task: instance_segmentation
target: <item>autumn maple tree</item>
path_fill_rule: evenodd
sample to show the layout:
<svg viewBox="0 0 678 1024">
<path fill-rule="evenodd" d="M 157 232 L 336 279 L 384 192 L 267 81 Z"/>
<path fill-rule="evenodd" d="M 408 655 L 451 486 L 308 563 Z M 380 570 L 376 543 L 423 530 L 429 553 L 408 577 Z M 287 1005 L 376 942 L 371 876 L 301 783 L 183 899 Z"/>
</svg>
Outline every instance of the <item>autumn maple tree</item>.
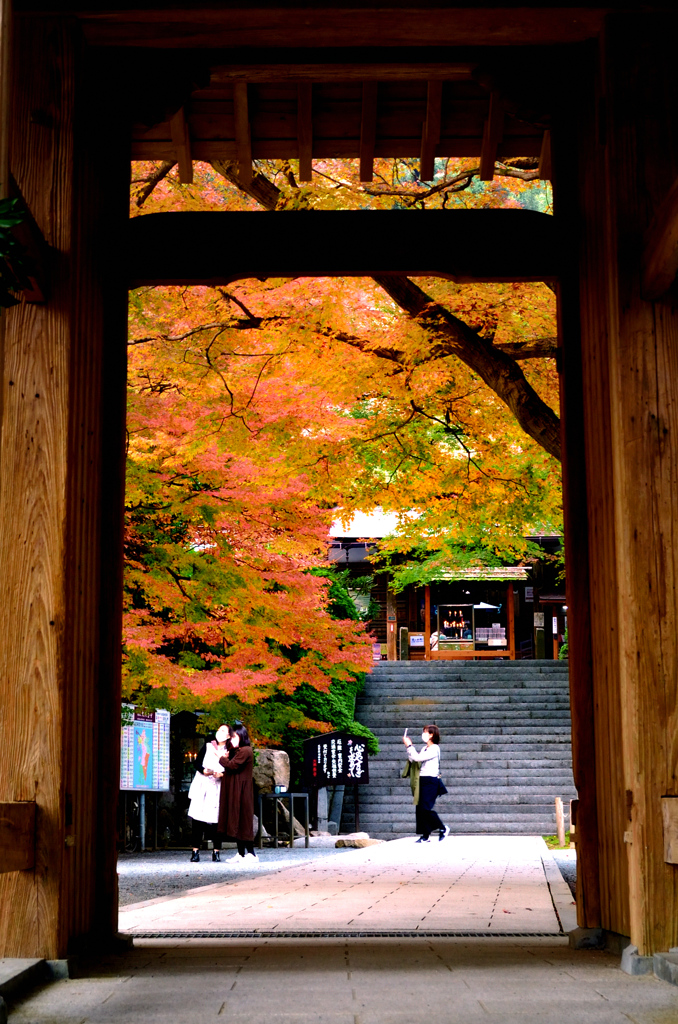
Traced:
<svg viewBox="0 0 678 1024">
<path fill-rule="evenodd" d="M 143 288 L 132 293 L 130 308 L 130 384 L 125 637 L 128 690 L 160 685 L 177 698 L 184 692 L 209 704 L 222 700 L 246 702 L 262 714 L 285 694 L 289 710 L 300 693 L 331 694 L 332 686 L 347 685 L 370 663 L 369 638 L 361 621 L 332 617 L 327 578 L 309 571 L 325 562 L 327 530 L 335 515 L 381 507 L 398 512 L 402 529 L 382 546 L 385 555 L 409 573 L 455 558 L 492 563 L 526 556 L 526 532 L 560 526 L 558 384 L 555 363 L 555 297 L 547 285 L 530 283 L 460 285 L 442 279 L 418 280 L 386 276 L 375 279 L 246 280 L 225 288 Z M 276 211 L 399 205 L 520 205 L 547 211 L 550 195 L 526 160 L 500 169 L 501 177 L 481 186 L 469 161 L 441 166 L 433 188 L 419 184 L 411 162 L 378 162 L 375 184 L 361 186 L 350 163 L 322 162 L 312 185 L 300 186 L 289 163 L 262 163 L 246 186 L 232 164 L 196 165 L 195 185 L 180 185 L 171 165 L 136 165 L 131 209 L 137 215 L 156 210 L 243 209 Z M 299 727 L 320 727 L 324 717 L 313 717 L 313 701 L 299 700 L 290 713 Z"/>
</svg>

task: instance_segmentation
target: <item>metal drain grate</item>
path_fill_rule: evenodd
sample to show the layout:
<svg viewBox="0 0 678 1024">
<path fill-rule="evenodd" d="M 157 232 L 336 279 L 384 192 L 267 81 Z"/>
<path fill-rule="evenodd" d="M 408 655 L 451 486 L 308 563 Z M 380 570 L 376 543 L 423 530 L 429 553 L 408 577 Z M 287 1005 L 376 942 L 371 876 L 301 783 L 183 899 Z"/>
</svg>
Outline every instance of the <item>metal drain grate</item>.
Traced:
<svg viewBox="0 0 678 1024">
<path fill-rule="evenodd" d="M 255 930 L 240 930 L 224 931 L 218 930 L 178 931 L 164 931 L 124 932 L 120 933 L 135 939 L 146 939 L 209 938 L 232 939 L 293 938 L 305 939 L 312 938 L 421 938 L 425 939 L 438 938 L 563 938 L 564 932 L 519 932 L 463 931 L 365 930 L 317 930 L 311 931 Z"/>
</svg>

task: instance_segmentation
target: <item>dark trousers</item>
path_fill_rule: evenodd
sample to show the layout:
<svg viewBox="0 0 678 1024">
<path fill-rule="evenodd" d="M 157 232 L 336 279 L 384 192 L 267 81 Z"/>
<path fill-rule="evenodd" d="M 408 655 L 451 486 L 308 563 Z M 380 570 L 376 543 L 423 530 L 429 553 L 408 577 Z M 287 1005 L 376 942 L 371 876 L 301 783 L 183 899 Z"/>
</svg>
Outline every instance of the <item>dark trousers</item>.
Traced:
<svg viewBox="0 0 678 1024">
<path fill-rule="evenodd" d="M 254 854 L 254 846 L 253 841 L 249 841 L 237 840 L 237 849 L 240 856 L 245 856 L 245 852 L 246 853 Z"/>
<path fill-rule="evenodd" d="M 195 819 L 191 819 L 192 824 L 191 841 L 193 849 L 200 849 L 203 839 L 208 840 L 212 840 L 214 849 L 221 850 L 221 839 L 217 838 L 217 823 L 208 823 Z"/>
<path fill-rule="evenodd" d="M 419 785 L 419 802 L 416 806 L 416 832 L 427 839 L 432 831 L 443 830 L 445 826 L 434 808 L 438 793 L 439 782 L 437 778 L 420 776 Z"/>
</svg>

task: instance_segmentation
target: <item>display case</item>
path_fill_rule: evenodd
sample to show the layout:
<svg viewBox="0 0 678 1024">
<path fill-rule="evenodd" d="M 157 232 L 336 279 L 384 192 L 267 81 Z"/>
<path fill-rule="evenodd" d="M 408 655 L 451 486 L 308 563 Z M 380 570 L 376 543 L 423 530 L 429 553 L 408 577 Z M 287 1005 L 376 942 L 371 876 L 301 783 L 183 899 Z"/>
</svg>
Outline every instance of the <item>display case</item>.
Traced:
<svg viewBox="0 0 678 1024">
<path fill-rule="evenodd" d="M 439 605 L 437 611 L 437 636 L 432 638 L 431 649 L 437 651 L 474 649 L 474 634 L 475 620 L 473 604 L 450 603 Z"/>
</svg>

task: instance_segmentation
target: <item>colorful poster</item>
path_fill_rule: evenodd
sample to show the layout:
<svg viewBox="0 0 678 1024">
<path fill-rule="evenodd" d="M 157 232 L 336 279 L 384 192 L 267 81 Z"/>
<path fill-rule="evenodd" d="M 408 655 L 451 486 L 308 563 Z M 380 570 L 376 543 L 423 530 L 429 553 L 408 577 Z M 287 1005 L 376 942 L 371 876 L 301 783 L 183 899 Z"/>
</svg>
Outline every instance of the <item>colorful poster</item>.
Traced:
<svg viewBox="0 0 678 1024">
<path fill-rule="evenodd" d="M 151 712 L 138 712 L 133 705 L 123 705 L 122 713 L 120 789 L 125 790 L 156 791 L 169 791 L 169 767 L 170 713 L 164 709 Z"/>
<path fill-rule="evenodd" d="M 134 721 L 134 766 L 133 777 L 135 789 L 153 789 L 153 769 L 154 765 L 153 748 L 153 725 L 148 723 Z"/>
</svg>

